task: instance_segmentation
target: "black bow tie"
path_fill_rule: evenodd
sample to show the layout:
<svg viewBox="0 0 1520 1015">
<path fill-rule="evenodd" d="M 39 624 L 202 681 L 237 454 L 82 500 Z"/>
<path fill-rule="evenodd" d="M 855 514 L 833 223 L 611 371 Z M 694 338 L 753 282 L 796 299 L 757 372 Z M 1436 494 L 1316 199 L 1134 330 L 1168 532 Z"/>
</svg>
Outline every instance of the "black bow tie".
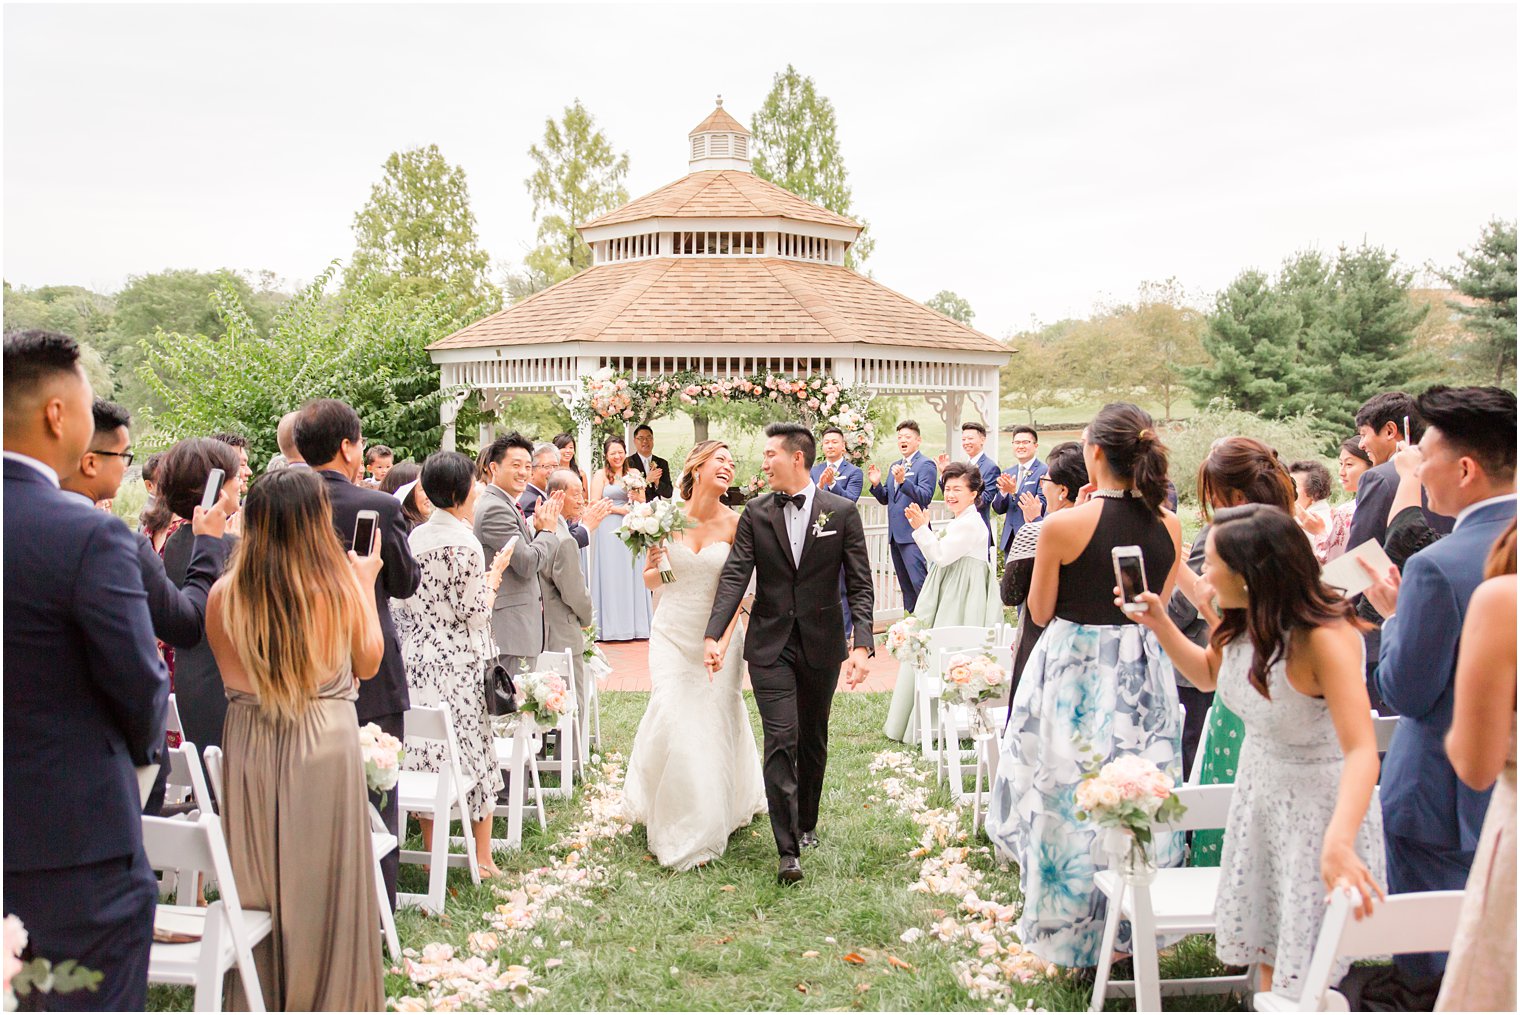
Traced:
<svg viewBox="0 0 1520 1015">
<path fill-rule="evenodd" d="M 807 498 L 802 494 L 788 495 L 777 491 L 773 496 L 778 507 L 784 508 L 786 504 L 790 503 L 800 510 L 804 507 Z"/>
</svg>

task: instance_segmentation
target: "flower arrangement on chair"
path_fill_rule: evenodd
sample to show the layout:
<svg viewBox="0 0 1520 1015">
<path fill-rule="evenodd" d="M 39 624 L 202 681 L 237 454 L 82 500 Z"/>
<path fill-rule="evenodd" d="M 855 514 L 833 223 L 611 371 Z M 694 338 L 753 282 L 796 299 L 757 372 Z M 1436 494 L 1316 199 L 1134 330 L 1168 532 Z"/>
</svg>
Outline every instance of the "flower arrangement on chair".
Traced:
<svg viewBox="0 0 1520 1015">
<path fill-rule="evenodd" d="M 1150 852 L 1153 824 L 1173 822 L 1186 810 L 1174 792 L 1173 778 L 1159 769 L 1153 761 L 1136 754 L 1119 756 L 1096 770 L 1088 771 L 1074 792 L 1078 818 L 1091 821 L 1108 830 L 1103 839 L 1105 849 L 1119 860 L 1128 877 L 1155 869 Z"/>
<path fill-rule="evenodd" d="M 930 638 L 929 633 L 920 620 L 911 614 L 907 614 L 900 620 L 889 627 L 886 636 L 886 646 L 889 653 L 900 662 L 910 663 L 917 669 L 922 670 L 927 664 L 927 655 Z"/>
<path fill-rule="evenodd" d="M 991 655 L 984 652 L 975 654 L 967 653 L 952 657 L 945 673 L 942 697 L 947 703 L 970 706 L 974 735 L 980 736 L 992 732 L 980 707 L 981 702 L 997 697 L 1006 692 L 1009 682 L 1009 672 Z"/>
<path fill-rule="evenodd" d="M 387 793 L 396 786 L 399 776 L 400 764 L 405 752 L 403 743 L 392 735 L 385 733 L 376 723 L 367 723 L 359 729 L 359 740 L 364 764 L 366 784 L 369 791 L 381 793 L 381 807 L 385 805 Z"/>
<path fill-rule="evenodd" d="M 519 714 L 528 717 L 540 727 L 549 728 L 557 725 L 561 719 L 574 714 L 574 704 L 566 679 L 558 673 L 542 671 L 533 671 L 520 674 L 516 680 L 519 697 Z"/>
</svg>

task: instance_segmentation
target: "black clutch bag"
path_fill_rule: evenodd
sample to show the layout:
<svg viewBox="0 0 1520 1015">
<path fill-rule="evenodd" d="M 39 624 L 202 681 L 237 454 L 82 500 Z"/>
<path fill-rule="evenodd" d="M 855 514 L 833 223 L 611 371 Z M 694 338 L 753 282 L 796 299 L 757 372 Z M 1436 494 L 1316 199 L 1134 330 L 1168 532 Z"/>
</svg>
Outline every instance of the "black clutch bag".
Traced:
<svg viewBox="0 0 1520 1015">
<path fill-rule="evenodd" d="M 484 679 L 485 705 L 487 714 L 493 716 L 501 716 L 514 713 L 518 710 L 515 685 L 511 675 L 505 666 L 493 662 L 487 666 Z"/>
</svg>

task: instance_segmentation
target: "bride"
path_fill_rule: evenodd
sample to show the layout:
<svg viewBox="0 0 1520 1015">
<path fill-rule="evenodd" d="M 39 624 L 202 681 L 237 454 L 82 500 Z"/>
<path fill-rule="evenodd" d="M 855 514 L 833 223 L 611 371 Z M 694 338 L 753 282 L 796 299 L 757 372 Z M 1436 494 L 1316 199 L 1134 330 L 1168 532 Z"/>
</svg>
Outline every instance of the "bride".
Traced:
<svg viewBox="0 0 1520 1015">
<path fill-rule="evenodd" d="M 704 666 L 703 638 L 721 572 L 737 528 L 738 514 L 719 501 L 735 475 L 734 461 L 725 443 L 703 440 L 688 455 L 678 488 L 691 526 L 672 540 L 667 556 L 677 581 L 662 586 L 657 571 L 665 552 L 650 549 L 643 580 L 658 593 L 647 654 L 653 691 L 634 740 L 624 791 L 628 819 L 645 825 L 650 850 L 662 865 L 684 871 L 722 855 L 730 834 L 768 809 L 754 734 L 741 693 L 743 636 L 732 623 L 725 635 L 724 668 L 712 674 Z"/>
</svg>

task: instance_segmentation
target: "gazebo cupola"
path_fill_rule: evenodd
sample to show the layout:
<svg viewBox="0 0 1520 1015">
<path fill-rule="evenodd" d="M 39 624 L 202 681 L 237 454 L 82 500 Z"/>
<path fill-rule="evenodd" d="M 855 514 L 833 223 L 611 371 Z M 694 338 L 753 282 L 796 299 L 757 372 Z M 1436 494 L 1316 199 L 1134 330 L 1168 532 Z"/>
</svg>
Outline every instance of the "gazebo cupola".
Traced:
<svg viewBox="0 0 1520 1015">
<path fill-rule="evenodd" d="M 751 133 L 722 108 L 722 98 L 720 94 L 717 98 L 717 108 L 689 134 L 690 148 L 690 168 L 692 172 L 711 170 L 728 170 L 751 171 L 750 145 Z"/>
</svg>

